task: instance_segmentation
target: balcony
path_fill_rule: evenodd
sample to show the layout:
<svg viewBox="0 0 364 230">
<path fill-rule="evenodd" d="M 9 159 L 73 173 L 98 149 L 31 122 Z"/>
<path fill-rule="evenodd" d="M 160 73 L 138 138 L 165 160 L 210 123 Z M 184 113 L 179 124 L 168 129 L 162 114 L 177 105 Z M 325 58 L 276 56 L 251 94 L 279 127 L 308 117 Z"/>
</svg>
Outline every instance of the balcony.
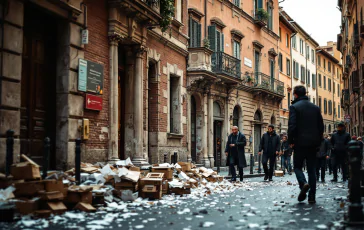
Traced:
<svg viewBox="0 0 364 230">
<path fill-rule="evenodd" d="M 344 89 L 343 91 L 342 89 L 341 100 L 341 104 L 342 108 L 344 108 L 350 105 L 350 94 L 348 89 Z"/>
<path fill-rule="evenodd" d="M 260 72 L 255 72 L 257 73 L 246 73 L 244 77 L 243 78 L 243 83 L 245 86 L 252 87 L 254 92 L 259 93 L 265 93 L 277 96 L 280 98 L 284 98 L 284 83 L 265 74 Z"/>
<path fill-rule="evenodd" d="M 254 19 L 254 23 L 260 27 L 265 27 L 267 25 L 268 19 L 267 13 L 264 9 L 260 8 L 262 9 L 257 9 L 253 11 Z"/>
<path fill-rule="evenodd" d="M 229 76 L 227 77 L 231 77 L 236 80 L 240 80 L 241 78 L 241 60 L 238 59 L 223 52 L 216 52 L 212 54 L 212 70 L 215 74 Z"/>
<path fill-rule="evenodd" d="M 358 93 L 359 95 L 360 91 L 360 84 L 359 75 L 357 70 L 356 70 L 354 71 L 353 71 L 351 76 L 352 88 L 353 93 Z"/>
</svg>

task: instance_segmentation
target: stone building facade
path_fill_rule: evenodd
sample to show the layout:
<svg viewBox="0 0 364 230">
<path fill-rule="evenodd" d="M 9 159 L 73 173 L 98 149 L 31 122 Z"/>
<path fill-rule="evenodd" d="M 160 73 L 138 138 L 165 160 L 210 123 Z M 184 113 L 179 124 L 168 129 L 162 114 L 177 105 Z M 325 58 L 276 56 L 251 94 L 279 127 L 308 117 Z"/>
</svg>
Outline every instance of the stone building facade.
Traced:
<svg viewBox="0 0 364 230">
<path fill-rule="evenodd" d="M 240 131 L 245 134 L 247 141 L 246 152 L 248 157 L 250 153 L 257 154 L 261 136 L 270 123 L 279 124 L 279 105 L 284 96 L 284 83 L 278 80 L 279 76 L 278 61 L 279 20 L 278 1 L 265 0 L 247 1 L 206 1 L 193 0 L 188 1 L 189 33 L 190 40 L 188 66 L 187 71 L 188 81 L 187 85 L 189 106 L 187 112 L 191 134 L 188 141 L 192 160 L 207 166 L 225 165 L 225 156 L 224 151 L 227 138 L 233 125 L 238 126 Z M 261 17 L 261 12 L 266 12 L 267 18 Z"/>
<path fill-rule="evenodd" d="M 0 158 L 5 159 L 6 130 L 15 130 L 14 160 L 19 160 L 19 155 L 23 153 L 42 165 L 43 143 L 46 136 L 51 139 L 50 167 L 56 169 L 64 169 L 74 166 L 75 139 L 82 138 L 82 161 L 91 162 L 115 160 L 130 157 L 138 164 L 145 162 L 155 163 L 163 161 L 164 154 L 170 155 L 177 151 L 180 160 L 187 160 L 188 131 L 187 126 L 187 89 L 186 67 L 188 53 L 187 18 L 187 5 L 185 1 L 175 0 L 175 17 L 169 29 L 164 34 L 159 27 L 160 7 L 158 3 L 142 0 L 85 0 L 33 1 L 12 0 L 1 1 L 0 16 L 3 20 L 1 31 L 1 45 Z M 100 68 L 102 75 L 102 84 L 87 92 L 80 90 L 81 84 L 79 71 L 84 67 L 79 65 L 80 59 Z M 103 107 L 97 111 L 86 108 L 93 99 L 98 99 L 94 102 Z M 88 30 L 88 44 L 82 44 L 82 33 Z M 1 168 L 5 160 L 1 160 Z"/>
</svg>

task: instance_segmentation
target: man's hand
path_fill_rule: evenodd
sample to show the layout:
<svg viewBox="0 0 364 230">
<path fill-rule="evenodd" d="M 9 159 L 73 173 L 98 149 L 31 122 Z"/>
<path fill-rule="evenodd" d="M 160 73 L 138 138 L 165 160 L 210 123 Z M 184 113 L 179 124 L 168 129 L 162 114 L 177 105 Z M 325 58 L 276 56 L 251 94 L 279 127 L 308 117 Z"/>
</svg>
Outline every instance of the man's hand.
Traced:
<svg viewBox="0 0 364 230">
<path fill-rule="evenodd" d="M 330 159 L 330 157 L 328 156 L 326 156 L 326 159 Z"/>
<path fill-rule="evenodd" d="M 258 155 L 261 155 L 263 153 L 259 152 L 258 151 Z"/>
<path fill-rule="evenodd" d="M 235 144 L 230 144 L 230 147 L 235 147 Z"/>
<path fill-rule="evenodd" d="M 225 155 L 228 156 L 228 152 L 225 152 Z"/>
<path fill-rule="evenodd" d="M 290 147 L 293 148 L 294 148 L 294 144 L 290 144 Z"/>
</svg>

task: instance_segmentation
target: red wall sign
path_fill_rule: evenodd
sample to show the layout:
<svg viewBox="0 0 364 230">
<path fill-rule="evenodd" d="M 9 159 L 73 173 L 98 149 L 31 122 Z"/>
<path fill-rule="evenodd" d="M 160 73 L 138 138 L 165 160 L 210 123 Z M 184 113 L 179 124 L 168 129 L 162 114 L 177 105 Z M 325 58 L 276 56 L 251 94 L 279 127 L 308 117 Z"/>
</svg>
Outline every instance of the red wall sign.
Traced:
<svg viewBox="0 0 364 230">
<path fill-rule="evenodd" d="M 103 110 L 102 109 L 102 103 L 103 101 L 102 96 L 97 96 L 89 94 L 86 94 L 86 98 L 85 107 L 87 109 L 99 111 Z"/>
</svg>

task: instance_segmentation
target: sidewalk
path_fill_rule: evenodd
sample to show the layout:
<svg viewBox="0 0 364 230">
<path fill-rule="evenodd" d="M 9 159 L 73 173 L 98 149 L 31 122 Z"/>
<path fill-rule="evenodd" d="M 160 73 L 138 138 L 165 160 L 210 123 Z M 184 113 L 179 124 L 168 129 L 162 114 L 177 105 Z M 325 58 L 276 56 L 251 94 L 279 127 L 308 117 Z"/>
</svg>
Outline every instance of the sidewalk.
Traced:
<svg viewBox="0 0 364 230">
<path fill-rule="evenodd" d="M 253 174 L 250 173 L 250 166 L 244 168 L 244 178 L 250 178 L 259 177 L 263 177 L 264 175 L 264 173 L 259 173 L 258 172 L 256 169 L 256 167 L 254 167 Z M 229 171 L 228 167 L 220 167 L 220 170 L 219 175 L 224 176 L 225 179 L 230 179 L 231 177 L 231 175 L 229 175 Z M 213 170 L 217 170 L 216 166 L 215 168 L 214 166 Z M 237 173 L 238 175 L 238 171 L 237 169 Z M 262 171 L 263 172 L 263 169 L 261 169 Z"/>
</svg>

